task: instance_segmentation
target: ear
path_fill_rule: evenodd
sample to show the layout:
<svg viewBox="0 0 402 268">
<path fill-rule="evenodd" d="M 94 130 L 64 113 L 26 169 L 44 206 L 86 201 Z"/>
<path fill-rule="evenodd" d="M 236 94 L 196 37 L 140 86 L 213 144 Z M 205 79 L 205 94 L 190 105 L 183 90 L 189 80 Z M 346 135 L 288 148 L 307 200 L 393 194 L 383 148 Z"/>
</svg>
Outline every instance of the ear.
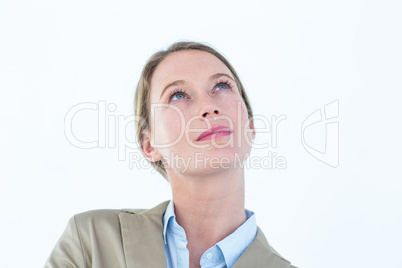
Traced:
<svg viewBox="0 0 402 268">
<path fill-rule="evenodd" d="M 156 162 L 160 160 L 162 158 L 160 154 L 157 149 L 152 146 L 150 138 L 151 136 L 148 130 L 143 130 L 142 133 L 142 142 L 141 146 L 145 156 L 148 160 L 152 162 Z"/>
</svg>

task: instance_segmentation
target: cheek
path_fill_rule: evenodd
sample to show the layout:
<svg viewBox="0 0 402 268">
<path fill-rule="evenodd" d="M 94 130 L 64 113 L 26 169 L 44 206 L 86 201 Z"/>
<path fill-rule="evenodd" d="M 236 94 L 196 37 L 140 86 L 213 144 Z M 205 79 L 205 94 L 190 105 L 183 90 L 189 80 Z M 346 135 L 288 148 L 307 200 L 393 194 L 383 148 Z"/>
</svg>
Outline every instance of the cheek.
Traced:
<svg viewBox="0 0 402 268">
<path fill-rule="evenodd" d="M 252 126 L 250 126 L 250 121 L 248 117 L 248 113 L 247 109 L 244 104 L 242 111 L 242 124 L 241 129 L 242 127 L 242 133 L 243 141 L 248 149 L 249 150 L 251 149 L 253 140 L 253 133 Z"/>
<path fill-rule="evenodd" d="M 167 108 L 168 109 L 159 109 L 155 111 L 154 118 L 157 118 L 153 120 L 154 124 L 153 128 L 154 130 L 154 143 L 156 147 L 164 146 L 164 147 L 168 146 L 172 146 L 178 142 L 184 134 L 184 130 L 182 126 L 184 119 L 183 114 L 178 110 L 171 109 Z"/>
<path fill-rule="evenodd" d="M 225 113 L 230 117 L 235 125 L 237 125 L 241 124 L 240 127 L 244 129 L 245 122 L 248 118 L 247 108 L 246 107 L 243 101 L 238 99 L 234 99 L 236 100 L 230 100 L 225 103 L 226 111 L 227 112 L 223 111 Z"/>
<path fill-rule="evenodd" d="M 238 131 L 237 136 L 241 136 L 241 143 L 244 143 L 247 139 L 251 144 L 252 136 L 252 132 L 250 129 L 250 125 L 248 117 L 248 113 L 247 108 L 244 103 L 243 100 L 239 100 L 235 101 L 229 105 L 230 109 L 231 118 L 235 121 L 233 122 L 236 127 Z"/>
</svg>

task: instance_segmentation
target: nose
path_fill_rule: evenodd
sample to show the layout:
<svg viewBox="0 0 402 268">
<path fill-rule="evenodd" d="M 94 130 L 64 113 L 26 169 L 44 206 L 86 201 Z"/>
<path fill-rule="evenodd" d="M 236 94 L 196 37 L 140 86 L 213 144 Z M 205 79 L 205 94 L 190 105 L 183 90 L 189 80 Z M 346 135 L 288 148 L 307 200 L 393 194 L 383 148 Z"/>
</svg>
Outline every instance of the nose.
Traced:
<svg viewBox="0 0 402 268">
<path fill-rule="evenodd" d="M 209 115 L 213 113 L 207 112 L 206 112 L 202 114 L 202 117 L 205 118 Z M 212 112 L 217 115 L 219 114 L 219 111 L 216 109 Z"/>
<path fill-rule="evenodd" d="M 206 118 L 209 116 L 210 118 L 213 114 L 218 115 L 220 114 L 220 110 L 210 96 L 206 96 L 202 102 L 201 110 L 201 114 L 202 118 Z"/>
</svg>

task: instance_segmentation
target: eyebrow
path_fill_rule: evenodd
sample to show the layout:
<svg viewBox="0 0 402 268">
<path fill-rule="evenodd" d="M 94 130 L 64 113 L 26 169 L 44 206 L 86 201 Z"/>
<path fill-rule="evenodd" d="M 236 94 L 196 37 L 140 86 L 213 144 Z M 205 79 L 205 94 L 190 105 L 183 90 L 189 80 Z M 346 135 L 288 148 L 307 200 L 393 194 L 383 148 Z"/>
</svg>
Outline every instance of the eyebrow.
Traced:
<svg viewBox="0 0 402 268">
<path fill-rule="evenodd" d="M 185 80 L 177 80 L 171 83 L 170 83 L 166 86 L 165 87 L 161 93 L 160 98 L 161 99 L 165 91 L 170 87 L 178 85 L 183 85 L 187 84 Z M 209 79 L 210 81 L 213 80 L 217 79 L 223 76 L 224 76 L 231 79 L 231 80 L 235 81 L 230 75 L 223 73 L 216 73 L 218 74 L 211 75 Z"/>
</svg>

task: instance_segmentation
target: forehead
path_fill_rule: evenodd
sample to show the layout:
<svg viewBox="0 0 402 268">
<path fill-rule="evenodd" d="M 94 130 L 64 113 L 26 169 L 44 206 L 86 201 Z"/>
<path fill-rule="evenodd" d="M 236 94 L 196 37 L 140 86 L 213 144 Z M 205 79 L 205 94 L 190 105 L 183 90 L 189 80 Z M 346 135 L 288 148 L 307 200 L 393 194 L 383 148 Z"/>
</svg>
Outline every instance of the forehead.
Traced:
<svg viewBox="0 0 402 268">
<path fill-rule="evenodd" d="M 163 87 L 172 82 L 178 80 L 184 80 L 190 83 L 196 83 L 204 81 L 214 74 L 219 73 L 225 73 L 231 76 L 231 72 L 225 64 L 215 56 L 208 52 L 195 50 L 182 51 L 174 52 L 166 57 L 157 67 L 155 70 L 151 80 L 151 95 L 155 94 L 163 89 Z"/>
</svg>

